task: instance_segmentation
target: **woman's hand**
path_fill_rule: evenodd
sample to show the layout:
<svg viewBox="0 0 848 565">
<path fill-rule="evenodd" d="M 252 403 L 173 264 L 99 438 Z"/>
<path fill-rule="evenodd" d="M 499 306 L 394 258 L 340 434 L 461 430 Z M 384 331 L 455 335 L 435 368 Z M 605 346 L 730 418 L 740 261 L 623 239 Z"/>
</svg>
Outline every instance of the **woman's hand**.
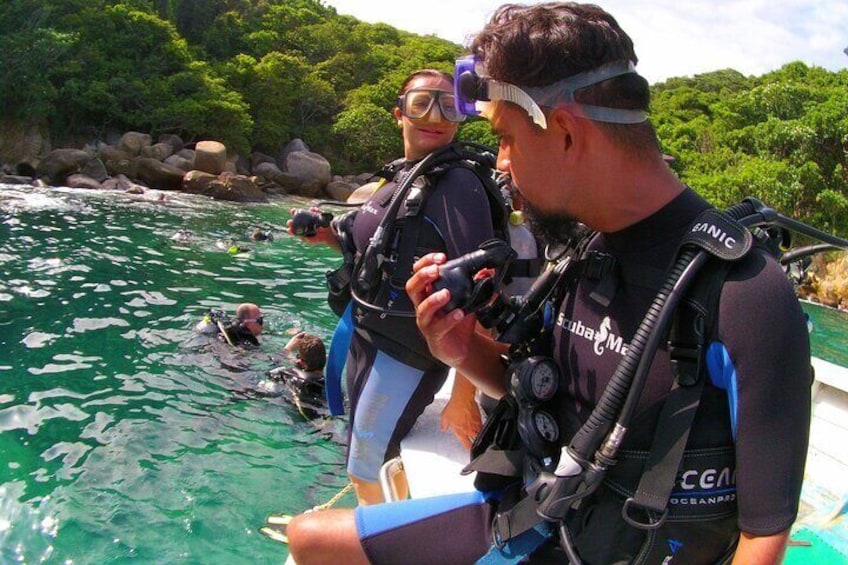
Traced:
<svg viewBox="0 0 848 565">
<path fill-rule="evenodd" d="M 295 234 L 293 230 L 293 223 L 291 218 L 286 223 L 286 227 L 289 234 L 297 237 L 301 240 L 309 244 L 324 244 L 336 250 L 340 250 L 340 245 L 337 237 L 332 228 L 317 226 L 313 236 L 308 236 Z M 308 210 L 317 213 L 321 213 L 320 209 L 313 207 Z M 293 216 L 299 210 L 295 208 L 291 208 L 289 212 Z"/>
</svg>

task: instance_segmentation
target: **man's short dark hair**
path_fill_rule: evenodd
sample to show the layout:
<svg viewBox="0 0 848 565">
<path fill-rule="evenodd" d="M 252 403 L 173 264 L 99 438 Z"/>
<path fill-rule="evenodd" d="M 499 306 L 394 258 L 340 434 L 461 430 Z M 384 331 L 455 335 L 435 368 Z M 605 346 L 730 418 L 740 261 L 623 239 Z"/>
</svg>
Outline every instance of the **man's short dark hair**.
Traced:
<svg viewBox="0 0 848 565">
<path fill-rule="evenodd" d="M 297 354 L 297 358 L 302 361 L 304 365 L 303 369 L 307 371 L 318 371 L 323 370 L 326 362 L 326 352 L 325 347 L 322 341 L 318 336 L 311 334 L 304 334 L 298 338 Z"/>
<path fill-rule="evenodd" d="M 628 60 L 635 64 L 638 60 L 631 39 L 612 16 L 596 5 L 567 2 L 549 2 L 528 6 L 509 3 L 498 8 L 487 25 L 474 39 L 469 49 L 484 62 L 487 71 L 492 78 L 517 85 L 530 87 L 545 86 L 576 74 L 594 69 L 605 63 Z M 648 110 L 651 93 L 647 81 L 637 74 L 631 73 L 612 78 L 577 91 L 574 96 L 577 102 L 624 109 Z M 646 148 L 658 151 L 659 147 L 653 128 L 648 121 L 638 124 L 616 124 L 597 122 L 598 126 L 621 144 L 638 151 Z"/>
</svg>

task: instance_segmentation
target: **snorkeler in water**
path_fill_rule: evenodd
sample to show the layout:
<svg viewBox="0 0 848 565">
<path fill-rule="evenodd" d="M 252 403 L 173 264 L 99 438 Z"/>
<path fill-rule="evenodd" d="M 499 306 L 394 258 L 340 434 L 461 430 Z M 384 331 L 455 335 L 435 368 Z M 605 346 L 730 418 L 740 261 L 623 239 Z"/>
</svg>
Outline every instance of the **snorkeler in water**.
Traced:
<svg viewBox="0 0 848 565">
<path fill-rule="evenodd" d="M 234 346 L 259 346 L 258 336 L 262 333 L 264 325 L 264 318 L 258 306 L 252 303 L 241 303 L 236 310 L 236 315 L 234 319 L 228 319 L 222 310 L 210 310 L 196 326 L 195 330 L 199 333 L 206 335 L 217 336 L 222 340 Z"/>
<path fill-rule="evenodd" d="M 326 349 L 320 337 L 302 331 L 296 334 L 283 349 L 294 359 L 294 366 L 288 365 L 278 367 L 269 371 L 267 378 L 259 383 L 256 390 L 257 394 L 264 396 L 282 396 L 295 405 L 308 420 L 327 413 L 325 394 L 325 386 L 324 367 L 326 363 Z"/>
</svg>

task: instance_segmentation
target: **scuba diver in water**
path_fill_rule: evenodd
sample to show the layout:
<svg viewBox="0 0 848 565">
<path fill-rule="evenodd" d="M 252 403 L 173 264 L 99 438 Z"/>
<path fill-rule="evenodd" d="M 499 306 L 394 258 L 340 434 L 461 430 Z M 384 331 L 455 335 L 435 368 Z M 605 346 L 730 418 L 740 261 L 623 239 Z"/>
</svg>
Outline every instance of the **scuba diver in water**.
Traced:
<svg viewBox="0 0 848 565">
<path fill-rule="evenodd" d="M 258 227 L 250 232 L 250 239 L 254 241 L 266 241 L 270 242 L 274 240 L 273 232 L 269 230 L 264 230 Z"/>
<path fill-rule="evenodd" d="M 649 84 L 636 73 L 633 43 L 613 17 L 594 4 L 552 3 L 501 6 L 471 45 L 472 58 L 457 62 L 459 109 L 483 114 L 499 138 L 498 168 L 509 172 L 537 236 L 563 245 L 562 272 L 553 271 L 540 329 L 509 345 L 479 331 L 476 313 L 444 307 L 457 298 L 449 287 L 439 288 L 448 264 L 443 254 L 430 254 L 419 260 L 405 288 L 416 308 L 418 324 L 434 356 L 461 371 L 481 390 L 501 401 L 476 441 L 472 465 L 480 492 L 299 515 L 288 526 L 291 554 L 297 563 L 472 563 L 476 562 L 637 563 L 780 563 L 798 507 L 808 442 L 811 374 L 809 341 L 801 308 L 777 260 L 748 230 L 714 209 L 668 169 L 648 117 Z M 585 238 L 576 232 L 577 221 L 595 232 Z"/>
<path fill-rule="evenodd" d="M 285 346 L 285 351 L 294 358 L 295 366 L 281 366 L 269 371 L 267 379 L 260 382 L 256 389 L 257 393 L 264 396 L 283 396 L 297 407 L 306 419 L 312 419 L 327 413 L 325 397 L 325 379 L 323 371 L 326 363 L 326 351 L 323 341 L 316 335 L 299 331 Z"/>
<path fill-rule="evenodd" d="M 255 303 L 242 303 L 237 306 L 235 319 L 229 319 L 221 310 L 210 310 L 195 327 L 196 332 L 206 335 L 217 336 L 221 340 L 233 346 L 259 346 L 258 336 L 262 333 L 264 325 L 264 319 L 260 309 Z"/>
<path fill-rule="evenodd" d="M 360 295 L 370 295 L 377 308 L 369 307 L 357 299 L 351 303 L 353 328 L 346 364 L 346 375 L 351 411 L 347 469 L 361 504 L 371 504 L 384 500 L 378 480 L 382 463 L 399 455 L 400 443 L 448 377 L 448 367 L 431 355 L 415 324 L 414 312 L 403 288 L 416 257 L 430 251 L 441 251 L 451 258 L 463 255 L 494 236 L 488 191 L 476 172 L 465 166 L 426 168 L 437 156 L 451 151 L 459 123 L 465 119 L 455 108 L 452 75 L 429 69 L 413 72 L 402 84 L 394 116 L 403 136 L 404 157 L 385 167 L 379 187 L 364 205 L 351 215 L 339 216 L 331 227 L 326 220 L 304 230 L 294 218 L 288 222 L 289 232 L 310 243 L 323 243 L 357 258 L 369 257 L 368 248 L 375 235 L 385 232 L 395 247 L 378 252 L 388 260 L 363 266 L 354 273 L 353 289 Z M 446 412 L 460 427 L 480 414 L 472 389 L 463 378 L 457 378 Z M 406 178 L 417 180 L 407 194 L 395 197 Z"/>
</svg>

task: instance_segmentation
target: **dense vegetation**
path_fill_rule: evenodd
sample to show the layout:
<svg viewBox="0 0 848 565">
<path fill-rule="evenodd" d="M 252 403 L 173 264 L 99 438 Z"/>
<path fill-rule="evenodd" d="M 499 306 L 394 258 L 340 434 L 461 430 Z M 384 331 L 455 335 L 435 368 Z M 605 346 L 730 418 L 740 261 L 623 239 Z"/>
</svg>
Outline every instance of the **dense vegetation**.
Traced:
<svg viewBox="0 0 848 565">
<path fill-rule="evenodd" d="M 272 153 L 297 136 L 331 160 L 337 173 L 370 170 L 401 153 L 400 137 L 390 113 L 401 79 L 417 67 L 451 68 L 462 47 L 434 37 L 413 35 L 382 24 L 368 24 L 340 14 L 318 0 L 5 0 L 0 18 L 0 114 L 4 119 L 47 124 L 55 146 L 63 141 L 103 137 L 107 132 L 132 130 L 179 134 L 188 140 L 213 137 L 242 154 L 254 149 Z M 848 69 L 836 73 L 794 62 L 762 77 L 746 77 L 730 69 L 654 85 L 653 117 L 667 154 L 680 177 L 721 207 L 748 195 L 756 196 L 783 212 L 843 236 L 848 235 Z M 490 143 L 494 141 L 484 121 L 465 124 L 460 136 Z"/>
</svg>

